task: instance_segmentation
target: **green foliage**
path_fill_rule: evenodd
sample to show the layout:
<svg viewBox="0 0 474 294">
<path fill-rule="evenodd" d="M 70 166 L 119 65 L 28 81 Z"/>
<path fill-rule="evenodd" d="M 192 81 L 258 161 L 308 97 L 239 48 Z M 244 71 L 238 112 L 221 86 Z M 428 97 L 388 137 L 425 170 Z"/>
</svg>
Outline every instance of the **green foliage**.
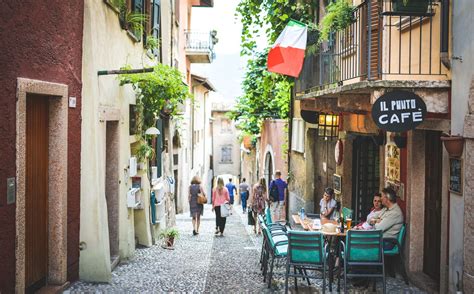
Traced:
<svg viewBox="0 0 474 294">
<path fill-rule="evenodd" d="M 157 38 L 151 35 L 148 35 L 146 38 L 146 44 L 145 48 L 148 50 L 151 50 L 152 52 L 158 48 L 160 44 L 160 40 Z"/>
<path fill-rule="evenodd" d="M 355 8 L 345 0 L 336 0 L 335 2 L 331 2 L 326 8 L 326 13 L 321 21 L 319 25 L 319 42 L 328 41 L 330 36 L 331 32 L 338 31 L 342 30 L 346 28 L 352 23 L 354 22 L 354 12 Z"/>
<path fill-rule="evenodd" d="M 160 231 L 159 237 L 162 238 L 178 238 L 179 236 L 179 231 L 175 228 L 169 228 L 165 230 L 161 232 Z"/>
<path fill-rule="evenodd" d="M 160 114 L 168 116 L 178 116 L 177 108 L 179 104 L 183 104 L 186 98 L 192 98 L 188 88 L 183 82 L 183 75 L 175 68 L 159 63 L 154 67 L 154 71 L 149 73 L 131 74 L 126 74 L 120 75 L 120 81 L 121 85 L 128 84 L 132 84 L 137 96 L 137 104 L 138 108 L 143 114 L 142 121 L 138 123 L 142 130 L 154 126 L 156 121 Z M 130 69 L 129 66 L 123 69 Z"/>
<path fill-rule="evenodd" d="M 256 39 L 260 37 L 261 29 L 266 28 L 265 33 L 269 43 L 273 44 L 278 36 L 285 27 L 290 19 L 294 19 L 307 24 L 315 22 L 315 13 L 318 1 L 308 0 L 242 0 L 237 7 L 236 16 L 240 15 L 242 25 L 241 44 L 241 55 L 252 55 L 256 47 Z M 316 26 L 308 26 L 309 31 L 316 30 Z"/>
<path fill-rule="evenodd" d="M 255 58 L 248 61 L 245 77 L 242 85 L 244 94 L 240 97 L 238 97 L 236 106 L 229 114 L 230 118 L 236 121 L 237 127 L 242 130 L 244 134 L 255 135 L 260 133 L 262 123 L 264 119 L 271 118 L 277 118 L 286 119 L 288 116 L 291 91 L 292 84 L 286 76 L 275 74 L 267 71 L 266 64 L 268 52 L 266 52 L 256 54 Z"/>
<path fill-rule="evenodd" d="M 147 21 L 149 17 L 145 14 L 134 12 L 128 12 L 126 15 L 126 22 L 129 29 L 133 31 L 133 33 L 137 36 L 141 36 L 143 33 L 144 29 L 144 25 Z"/>
<path fill-rule="evenodd" d="M 142 140 L 141 143 L 135 153 L 137 157 L 138 161 L 146 161 L 151 159 L 154 158 L 155 154 L 155 152 L 153 148 L 147 143 L 147 140 Z"/>
</svg>

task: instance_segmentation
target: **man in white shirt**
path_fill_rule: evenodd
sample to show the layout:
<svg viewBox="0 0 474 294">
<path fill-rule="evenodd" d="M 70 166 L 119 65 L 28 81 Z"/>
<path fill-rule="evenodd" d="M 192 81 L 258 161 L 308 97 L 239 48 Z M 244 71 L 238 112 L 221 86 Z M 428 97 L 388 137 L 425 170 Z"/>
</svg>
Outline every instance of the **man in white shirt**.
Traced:
<svg viewBox="0 0 474 294">
<path fill-rule="evenodd" d="M 404 222 L 403 214 L 400 208 L 396 202 L 396 192 L 391 188 L 384 188 L 382 191 L 382 196 L 381 200 L 384 207 L 381 211 L 377 213 L 370 219 L 367 221 L 377 230 L 383 230 L 383 238 L 397 238 L 401 228 Z M 393 248 L 395 244 L 388 242 L 384 242 L 384 250 L 389 250 Z"/>
</svg>

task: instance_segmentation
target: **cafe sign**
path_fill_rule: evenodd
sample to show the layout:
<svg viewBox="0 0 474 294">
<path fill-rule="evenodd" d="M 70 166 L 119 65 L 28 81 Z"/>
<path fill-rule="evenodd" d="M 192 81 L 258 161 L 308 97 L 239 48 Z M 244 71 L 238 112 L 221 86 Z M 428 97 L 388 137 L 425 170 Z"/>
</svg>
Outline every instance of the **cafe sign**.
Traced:
<svg viewBox="0 0 474 294">
<path fill-rule="evenodd" d="M 411 92 L 403 91 L 392 91 L 380 96 L 375 102 L 372 107 L 372 117 L 376 125 L 381 129 L 391 132 L 403 132 L 415 129 L 421 122 L 423 122 L 427 112 L 425 104 L 421 97 Z"/>
</svg>

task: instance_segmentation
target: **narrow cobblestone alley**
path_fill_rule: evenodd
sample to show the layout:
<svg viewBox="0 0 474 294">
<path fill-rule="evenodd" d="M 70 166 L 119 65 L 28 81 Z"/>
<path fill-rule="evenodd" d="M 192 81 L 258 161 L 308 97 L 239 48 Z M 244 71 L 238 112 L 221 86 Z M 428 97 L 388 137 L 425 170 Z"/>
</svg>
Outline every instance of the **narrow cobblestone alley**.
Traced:
<svg viewBox="0 0 474 294">
<path fill-rule="evenodd" d="M 176 243 L 174 250 L 163 249 L 160 243 L 149 248 L 140 248 L 136 250 L 136 255 L 132 260 L 119 264 L 112 273 L 111 283 L 89 283 L 80 281 L 72 284 L 64 293 L 70 294 L 79 293 L 147 293 L 170 292 L 240 293 L 244 292 L 257 293 L 279 293 L 284 291 L 283 267 L 277 268 L 272 288 L 268 289 L 263 281 L 259 264 L 261 238 L 254 235 L 250 226 L 246 226 L 246 215 L 242 214 L 240 207 L 235 206 L 233 215 L 228 217 L 224 237 L 214 237 L 215 218 L 210 205 L 206 205 L 199 236 L 192 236 L 192 227 L 191 220 L 188 214 L 177 215 L 177 226 L 180 232 L 180 236 Z M 402 281 L 387 277 L 387 293 L 421 293 L 420 289 L 405 286 Z M 308 293 L 318 292 L 315 287 L 298 287 L 301 292 Z M 364 291 L 358 290 L 352 293 L 364 293 Z M 315 282 L 320 288 L 320 281 Z M 376 288 L 381 291 L 381 284 Z M 290 287 L 294 284 L 290 281 Z"/>
</svg>

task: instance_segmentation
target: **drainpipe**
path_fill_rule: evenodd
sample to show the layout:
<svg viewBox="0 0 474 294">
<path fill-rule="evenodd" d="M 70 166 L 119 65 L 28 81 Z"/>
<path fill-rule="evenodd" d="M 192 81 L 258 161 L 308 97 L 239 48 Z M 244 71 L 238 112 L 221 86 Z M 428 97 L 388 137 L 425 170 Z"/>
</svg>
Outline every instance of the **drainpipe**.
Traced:
<svg viewBox="0 0 474 294">
<path fill-rule="evenodd" d="M 294 78 L 293 82 L 293 86 L 291 90 L 290 97 L 289 121 L 288 124 L 288 152 L 287 150 L 288 173 L 290 173 L 291 169 L 291 159 L 292 137 L 293 125 L 292 121 L 294 116 L 294 108 L 295 88 L 296 78 Z M 285 206 L 285 212 L 286 220 L 289 221 L 289 206 L 290 198 L 289 191 L 287 188 L 287 200 Z"/>
<path fill-rule="evenodd" d="M 441 0 L 441 48 L 440 52 L 441 60 L 442 64 L 448 69 L 452 68 L 451 67 L 451 62 L 449 56 L 449 9 L 450 5 L 449 0 Z"/>
</svg>

